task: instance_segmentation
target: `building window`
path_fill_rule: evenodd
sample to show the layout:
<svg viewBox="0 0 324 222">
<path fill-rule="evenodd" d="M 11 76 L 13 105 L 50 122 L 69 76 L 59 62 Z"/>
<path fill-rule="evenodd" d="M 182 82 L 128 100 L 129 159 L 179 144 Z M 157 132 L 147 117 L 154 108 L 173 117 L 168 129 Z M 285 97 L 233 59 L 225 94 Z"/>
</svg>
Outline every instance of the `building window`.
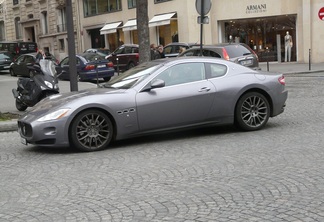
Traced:
<svg viewBox="0 0 324 222">
<path fill-rule="evenodd" d="M 136 8 L 136 0 L 128 0 L 128 9 Z"/>
<path fill-rule="evenodd" d="M 0 21 L 0 41 L 4 41 L 5 39 L 5 30 L 4 21 Z"/>
<path fill-rule="evenodd" d="M 20 17 L 16 17 L 14 20 L 15 28 L 16 39 L 20 39 L 22 38 L 21 34 L 21 30 Z"/>
<path fill-rule="evenodd" d="M 155 3 L 163 3 L 161 2 L 172 1 L 170 0 L 154 0 Z"/>
<path fill-rule="evenodd" d="M 83 0 L 84 11 L 84 15 L 85 17 L 100 14 L 117 11 L 120 11 L 121 9 L 121 0 Z"/>
<path fill-rule="evenodd" d="M 13 5 L 18 5 L 19 4 L 19 0 L 13 0 Z"/>
<path fill-rule="evenodd" d="M 43 11 L 42 13 L 41 11 L 41 22 L 42 32 L 43 34 L 47 34 L 48 32 L 48 24 L 47 11 Z"/>
<path fill-rule="evenodd" d="M 64 52 L 65 50 L 65 46 L 64 39 L 59 39 L 59 50 L 60 52 Z"/>
<path fill-rule="evenodd" d="M 57 18 L 57 31 L 60 32 L 65 32 L 67 30 L 66 23 L 66 9 L 65 7 L 63 8 L 58 9 Z"/>
</svg>

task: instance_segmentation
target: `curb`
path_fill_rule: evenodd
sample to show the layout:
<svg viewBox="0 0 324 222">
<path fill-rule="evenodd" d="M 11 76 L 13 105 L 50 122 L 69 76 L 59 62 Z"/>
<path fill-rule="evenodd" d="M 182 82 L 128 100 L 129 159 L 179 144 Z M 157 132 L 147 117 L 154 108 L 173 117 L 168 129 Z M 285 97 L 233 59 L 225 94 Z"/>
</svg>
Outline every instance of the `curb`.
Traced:
<svg viewBox="0 0 324 222">
<path fill-rule="evenodd" d="M 1 121 L 0 122 L 0 132 L 4 132 L 17 131 L 18 129 L 17 123 L 17 119 L 13 119 L 15 120 Z"/>
</svg>

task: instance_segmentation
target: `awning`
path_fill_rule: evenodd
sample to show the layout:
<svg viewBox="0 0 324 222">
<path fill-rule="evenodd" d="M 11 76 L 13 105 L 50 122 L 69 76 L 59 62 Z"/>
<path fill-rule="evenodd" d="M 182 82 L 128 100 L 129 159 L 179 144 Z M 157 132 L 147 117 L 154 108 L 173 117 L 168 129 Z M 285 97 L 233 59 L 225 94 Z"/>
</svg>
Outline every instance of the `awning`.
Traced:
<svg viewBox="0 0 324 222">
<path fill-rule="evenodd" d="M 172 17 L 176 14 L 174 11 L 173 13 L 169 13 L 165 14 L 155 15 L 149 22 L 149 27 L 159 26 L 166 25 L 170 24 L 170 21 Z"/>
<path fill-rule="evenodd" d="M 116 23 L 111 23 L 104 25 L 104 27 L 100 29 L 100 33 L 101 35 L 113 33 L 117 32 L 117 27 L 118 27 L 123 23 L 121 22 L 114 22 Z"/>
<path fill-rule="evenodd" d="M 136 19 L 132 19 L 130 20 L 129 20 L 125 23 L 123 27 L 122 26 L 123 31 L 129 31 L 136 30 L 137 28 L 137 23 Z"/>
</svg>

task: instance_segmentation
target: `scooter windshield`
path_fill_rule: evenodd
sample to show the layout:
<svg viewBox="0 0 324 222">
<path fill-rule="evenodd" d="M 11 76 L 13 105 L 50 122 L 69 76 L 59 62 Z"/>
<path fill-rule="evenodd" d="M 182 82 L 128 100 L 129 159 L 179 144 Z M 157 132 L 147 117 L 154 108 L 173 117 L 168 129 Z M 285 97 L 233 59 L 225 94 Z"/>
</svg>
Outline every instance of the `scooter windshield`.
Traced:
<svg viewBox="0 0 324 222">
<path fill-rule="evenodd" d="M 48 59 L 41 59 L 39 62 L 41 69 L 42 73 L 45 75 L 50 75 L 54 77 L 56 75 L 56 71 L 55 67 L 54 62 Z"/>
</svg>

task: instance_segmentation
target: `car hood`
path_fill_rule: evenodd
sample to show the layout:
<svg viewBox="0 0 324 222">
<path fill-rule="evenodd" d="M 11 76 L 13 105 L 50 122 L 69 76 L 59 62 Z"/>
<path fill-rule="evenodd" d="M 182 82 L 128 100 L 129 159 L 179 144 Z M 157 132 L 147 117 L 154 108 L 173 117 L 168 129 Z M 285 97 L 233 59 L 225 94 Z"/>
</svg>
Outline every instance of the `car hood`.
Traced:
<svg viewBox="0 0 324 222">
<path fill-rule="evenodd" d="M 85 97 L 91 96 L 95 95 L 96 96 L 107 94 L 121 94 L 125 92 L 126 91 L 125 89 L 103 88 L 96 88 L 92 89 L 88 89 L 80 91 L 75 92 L 71 92 L 56 94 L 46 98 L 41 101 L 28 112 L 29 113 L 33 113 L 34 115 L 43 114 L 48 111 L 56 109 L 60 107 L 64 107 L 65 105 Z"/>
</svg>

